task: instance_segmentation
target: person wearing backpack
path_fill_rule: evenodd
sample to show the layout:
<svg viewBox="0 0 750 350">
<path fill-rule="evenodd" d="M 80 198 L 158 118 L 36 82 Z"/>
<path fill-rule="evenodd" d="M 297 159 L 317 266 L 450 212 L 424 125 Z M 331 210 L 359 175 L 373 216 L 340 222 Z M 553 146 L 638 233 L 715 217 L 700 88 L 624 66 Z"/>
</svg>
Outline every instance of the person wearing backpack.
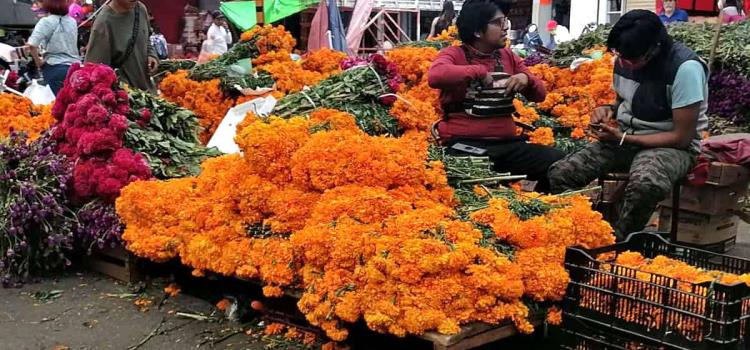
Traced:
<svg viewBox="0 0 750 350">
<path fill-rule="evenodd" d="M 49 15 L 39 20 L 27 42 L 32 57 L 37 65 L 41 70 L 44 78 L 55 95 L 61 89 L 68 70 L 73 63 L 80 62 L 77 45 L 77 22 L 68 15 L 68 0 L 45 0 L 42 5 Z M 44 49 L 43 55 L 40 54 L 40 49 Z"/>
<path fill-rule="evenodd" d="M 152 26 L 152 30 L 153 32 L 150 37 L 150 42 L 157 56 L 161 60 L 168 59 L 168 50 L 166 38 L 164 36 L 160 31 L 158 24 L 154 23 Z"/>
<path fill-rule="evenodd" d="M 99 63 L 108 65 L 115 69 L 119 77 L 131 87 L 155 93 L 156 89 L 149 76 L 155 73 L 158 68 L 159 62 L 156 52 L 150 42 L 149 16 L 145 5 L 136 0 L 113 0 L 104 6 L 96 18 L 92 28 L 85 60 L 87 62 Z"/>
</svg>

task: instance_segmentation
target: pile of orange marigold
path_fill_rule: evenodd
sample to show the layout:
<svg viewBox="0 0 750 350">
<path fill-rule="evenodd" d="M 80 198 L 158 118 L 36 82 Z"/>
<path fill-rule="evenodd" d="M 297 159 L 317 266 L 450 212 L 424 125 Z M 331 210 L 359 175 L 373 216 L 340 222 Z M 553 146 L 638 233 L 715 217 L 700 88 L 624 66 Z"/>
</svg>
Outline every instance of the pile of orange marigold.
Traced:
<svg viewBox="0 0 750 350">
<path fill-rule="evenodd" d="M 41 106 L 33 105 L 31 101 L 27 98 L 13 94 L 7 93 L 0 93 L 0 138 L 5 138 L 9 136 L 11 130 L 18 132 L 24 132 L 29 136 L 29 140 L 34 140 L 53 125 L 56 119 L 51 115 L 51 106 Z"/>
<path fill-rule="evenodd" d="M 529 68 L 531 72 L 542 79 L 548 92 L 545 101 L 535 105 L 539 110 L 554 117 L 561 126 L 572 129 L 570 137 L 574 139 L 583 139 L 586 135 L 591 113 L 598 106 L 615 103 L 615 94 L 612 88 L 614 56 L 608 53 L 601 58 L 582 64 L 575 69 L 554 67 L 544 64 L 536 65 Z M 550 138 L 546 136 L 532 135 L 532 143 L 536 137 L 537 143 L 549 144 Z M 549 134 L 551 130 L 537 133 Z M 522 117 L 522 121 L 530 120 Z"/>
<path fill-rule="evenodd" d="M 555 205 L 545 214 L 522 222 L 501 199 L 489 199 L 489 206 L 472 214 L 474 222 L 457 217 L 457 202 L 441 161 L 427 161 L 428 138 L 416 126 L 400 138 L 367 135 L 358 129 L 351 114 L 323 108 L 305 116 L 289 118 L 250 118 L 239 126 L 236 141 L 243 153 L 205 160 L 200 176 L 164 181 L 139 181 L 124 188 L 116 209 L 126 227 L 123 237 L 129 251 L 158 262 L 178 258 L 198 275 L 208 272 L 263 281 L 266 296 L 281 296 L 287 287 L 304 291 L 297 305 L 311 323 L 322 328 L 332 340 L 341 341 L 349 335 L 344 324 L 364 320 L 371 329 L 400 336 L 434 330 L 449 334 L 457 333 L 461 324 L 480 321 L 494 324 L 511 319 L 522 332 L 533 331 L 524 297 L 540 301 L 560 301 L 568 278 L 562 264 L 564 246 L 576 244 L 592 247 L 613 243 L 611 229 L 582 197 L 543 197 L 532 193 L 527 196 Z M 512 258 L 485 244 L 480 226 L 490 227 L 498 238 L 517 247 Z"/>
</svg>

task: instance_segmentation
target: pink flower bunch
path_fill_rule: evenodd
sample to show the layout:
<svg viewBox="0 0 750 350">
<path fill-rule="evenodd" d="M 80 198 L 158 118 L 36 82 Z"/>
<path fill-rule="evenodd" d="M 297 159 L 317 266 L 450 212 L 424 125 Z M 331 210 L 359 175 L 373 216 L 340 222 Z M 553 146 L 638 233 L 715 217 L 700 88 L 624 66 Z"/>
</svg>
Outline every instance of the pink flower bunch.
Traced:
<svg viewBox="0 0 750 350">
<path fill-rule="evenodd" d="M 400 85 L 403 81 L 403 78 L 399 74 L 397 65 L 394 63 L 389 61 L 383 56 L 379 54 L 373 54 L 368 57 L 370 62 L 379 73 L 385 75 L 389 87 L 394 93 L 399 91 Z"/>
<path fill-rule="evenodd" d="M 111 158 L 105 159 L 95 157 L 83 160 L 76 164 L 73 174 L 73 190 L 78 198 L 85 198 L 98 197 L 108 201 L 114 201 L 119 195 L 121 188 L 134 181 L 151 178 L 151 171 L 146 161 L 142 155 L 127 148 L 120 148 L 114 152 Z"/>
<path fill-rule="evenodd" d="M 119 194 L 119 190 L 132 181 L 151 178 L 150 170 L 143 156 L 123 147 L 123 139 L 128 126 L 127 115 L 130 111 L 127 92 L 116 87 L 117 79 L 113 70 L 107 66 L 88 63 L 82 66 L 78 64 L 72 66 L 68 73 L 64 87 L 60 92 L 51 113 L 59 120 L 53 132 L 53 137 L 57 141 L 58 151 L 76 163 L 73 178 L 73 196 L 80 200 L 99 197 L 112 201 Z M 141 111 L 142 119 L 148 120 L 151 114 Z"/>
</svg>

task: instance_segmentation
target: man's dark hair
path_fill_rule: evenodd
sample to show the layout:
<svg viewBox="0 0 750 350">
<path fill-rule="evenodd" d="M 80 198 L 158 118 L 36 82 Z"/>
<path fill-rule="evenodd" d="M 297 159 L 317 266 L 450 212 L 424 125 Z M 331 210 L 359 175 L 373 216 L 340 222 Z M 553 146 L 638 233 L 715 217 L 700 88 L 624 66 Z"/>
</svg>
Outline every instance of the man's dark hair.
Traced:
<svg viewBox="0 0 750 350">
<path fill-rule="evenodd" d="M 668 52 L 672 46 L 672 39 L 667 32 L 659 17 L 655 13 L 645 10 L 632 10 L 621 17 L 613 27 L 609 34 L 607 41 L 607 45 L 608 49 L 617 51 L 623 58 L 630 59 L 641 57 L 656 45 L 660 45 L 662 53 Z"/>
<path fill-rule="evenodd" d="M 512 3 L 508 0 L 467 0 L 463 5 L 456 22 L 459 38 L 463 43 L 470 44 L 476 40 L 475 33 L 485 31 L 489 23 L 494 17 L 499 9 L 505 16 L 509 15 Z"/>
</svg>

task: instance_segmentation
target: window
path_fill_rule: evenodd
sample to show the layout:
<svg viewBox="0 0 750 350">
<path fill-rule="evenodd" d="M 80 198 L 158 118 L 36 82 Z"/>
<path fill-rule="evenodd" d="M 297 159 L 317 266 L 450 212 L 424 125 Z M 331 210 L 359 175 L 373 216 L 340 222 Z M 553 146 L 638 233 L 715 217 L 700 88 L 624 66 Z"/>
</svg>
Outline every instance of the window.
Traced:
<svg viewBox="0 0 750 350">
<path fill-rule="evenodd" d="M 607 0 L 606 11 L 607 11 L 606 18 L 606 23 L 613 23 L 617 22 L 624 12 L 626 0 Z"/>
</svg>

